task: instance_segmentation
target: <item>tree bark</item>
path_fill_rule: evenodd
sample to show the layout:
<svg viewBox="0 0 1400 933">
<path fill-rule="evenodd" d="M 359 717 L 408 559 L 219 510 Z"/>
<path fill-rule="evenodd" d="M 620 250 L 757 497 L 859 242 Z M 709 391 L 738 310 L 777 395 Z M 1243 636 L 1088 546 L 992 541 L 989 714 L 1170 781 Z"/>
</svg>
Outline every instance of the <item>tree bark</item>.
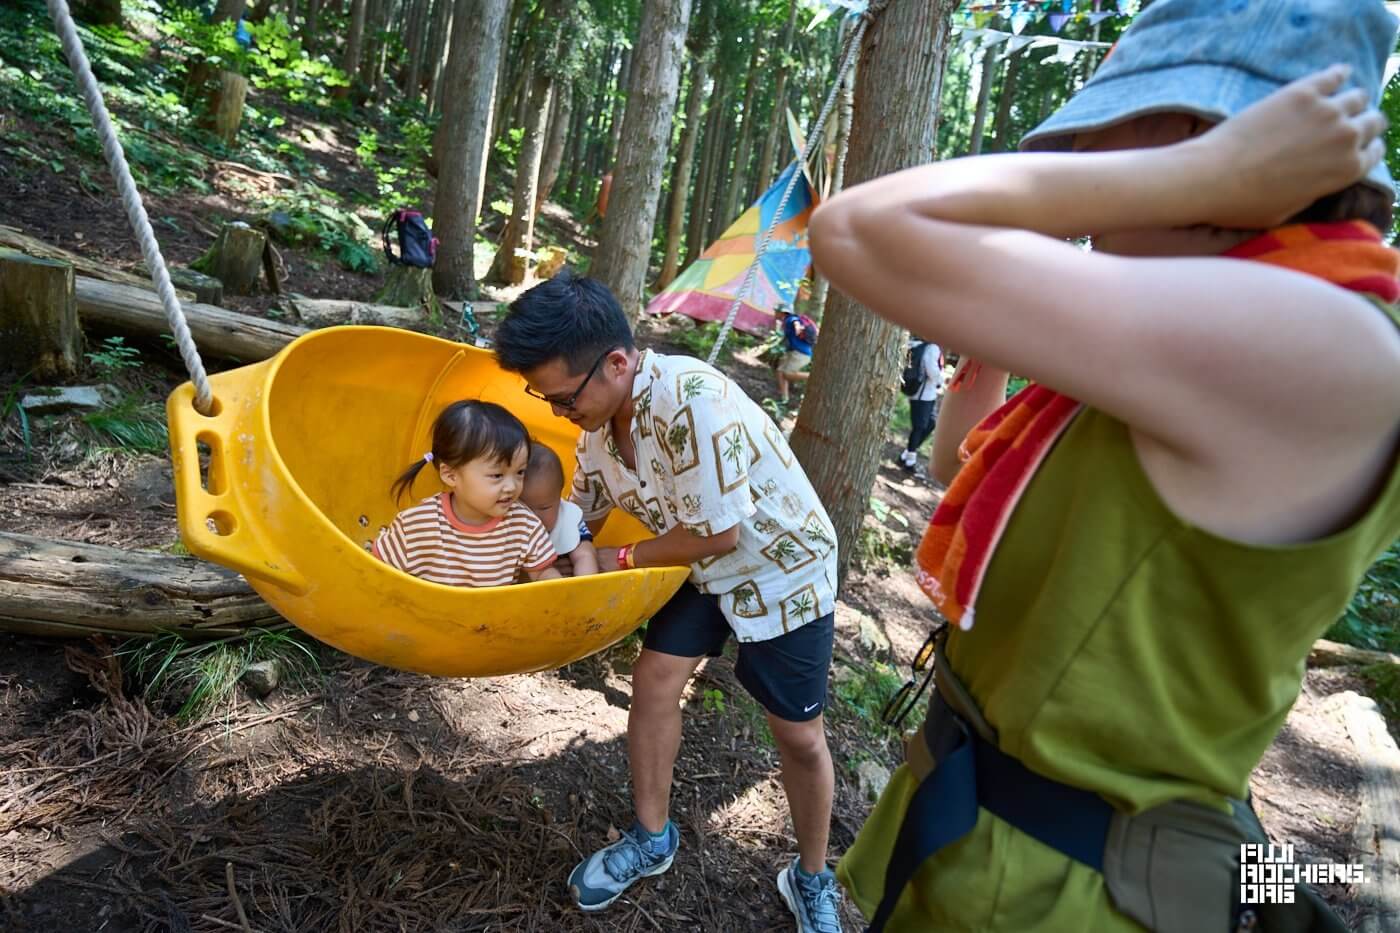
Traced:
<svg viewBox="0 0 1400 933">
<path fill-rule="evenodd" d="M 820 342 L 816 346 L 808 389 L 790 442 L 833 521 L 838 541 L 838 574 L 843 580 L 855 547 L 878 467 L 904 352 L 903 332 L 842 294 L 834 292 L 829 299 Z M 956 0 L 936 0 L 928 3 L 895 3 L 885 8 L 867 30 L 862 45 L 846 179 L 854 184 L 927 162 L 935 139 L 936 106 Z"/>
<path fill-rule="evenodd" d="M 788 19 L 779 48 L 779 66 L 774 88 L 773 104 L 771 110 L 768 129 L 760 157 L 755 196 L 768 188 L 773 182 L 779 160 L 778 155 L 787 148 L 779 141 L 786 137 L 786 87 L 789 69 L 788 59 L 791 49 L 796 26 L 797 8 L 796 0 L 791 0 Z"/>
<path fill-rule="evenodd" d="M 262 263 L 266 242 L 266 234 L 241 222 L 225 224 L 207 253 L 191 264 L 191 267 L 219 279 L 228 295 L 250 295 L 256 293 L 262 270 Z"/>
<path fill-rule="evenodd" d="M 679 153 L 672 179 L 670 206 L 666 235 L 666 251 L 656 285 L 658 290 L 664 288 L 674 280 L 678 270 L 681 245 L 685 227 L 684 222 L 687 201 L 691 193 L 690 180 L 694 154 L 699 133 L 700 114 L 708 77 L 706 59 L 700 58 L 694 65 L 685 110 L 685 122 L 679 146 Z"/>
<path fill-rule="evenodd" d="M 247 0 L 218 0 L 210 17 L 210 23 L 216 23 L 226 21 L 236 22 L 245 15 Z"/>
<path fill-rule="evenodd" d="M 209 101 L 208 110 L 200 122 L 227 146 L 233 146 L 240 126 L 248 88 L 248 80 L 236 72 L 224 70 L 218 73 L 218 83 Z"/>
<path fill-rule="evenodd" d="M 968 155 L 975 155 L 981 153 L 991 89 L 994 84 L 1000 61 L 997 55 L 997 46 L 991 46 L 986 49 L 983 56 L 978 96 L 973 125 L 970 136 Z"/>
<path fill-rule="evenodd" d="M 627 99 L 630 88 L 628 81 L 632 65 L 632 50 L 623 48 L 614 87 L 607 147 L 600 166 L 603 172 L 613 171 L 617 165 L 619 155 L 620 139 L 624 124 Z"/>
<path fill-rule="evenodd" d="M 298 34 L 303 47 L 309 55 L 314 55 L 318 47 L 318 38 L 317 33 L 320 13 L 322 5 L 322 0 L 308 0 L 302 27 Z"/>
<path fill-rule="evenodd" d="M 747 182 L 756 115 L 754 111 L 754 100 L 759 80 L 759 43 L 755 42 L 751 54 L 746 80 L 746 88 L 740 117 L 741 121 L 735 159 L 723 203 L 724 223 L 729 223 L 748 205 L 745 196 L 748 189 Z"/>
<path fill-rule="evenodd" d="M 451 29 L 453 13 L 453 0 L 435 0 L 432 32 L 428 50 L 427 96 L 425 106 L 426 113 L 430 116 L 436 113 L 439 107 L 441 81 L 446 61 L 448 41 Z"/>
<path fill-rule="evenodd" d="M 153 635 L 171 631 L 207 637 L 240 635 L 251 628 L 281 623 L 281 619 L 236 572 L 190 557 L 124 550 L 95 544 L 53 540 L 13 533 L 0 533 L 0 630 L 29 635 L 83 637 L 104 633 L 124 636 Z"/>
<path fill-rule="evenodd" d="M 365 24 L 365 34 L 362 40 L 364 51 L 361 57 L 359 76 L 360 92 L 356 100 L 372 100 L 377 98 L 378 78 L 378 71 L 384 44 L 384 33 L 390 0 L 368 0 L 367 4 Z"/>
<path fill-rule="evenodd" d="M 561 198 L 572 205 L 576 200 L 575 195 L 577 188 L 579 176 L 583 174 L 583 164 L 587 140 L 586 133 L 588 113 L 583 105 L 587 103 L 582 86 L 576 81 L 571 84 L 570 96 L 571 118 L 565 141 L 567 153 L 564 161 L 561 165 L 562 187 Z"/>
<path fill-rule="evenodd" d="M 341 68 L 352 85 L 356 80 L 361 62 L 363 38 L 365 28 L 367 0 L 351 0 L 350 23 Z M 350 95 L 351 87 L 336 88 L 335 96 L 342 97 Z"/>
<path fill-rule="evenodd" d="M 639 33 L 637 72 L 629 94 L 610 207 L 604 222 L 592 274 L 612 290 L 630 321 L 635 321 L 640 311 L 661 182 L 667 158 L 691 0 L 644 0 Z"/>
<path fill-rule="evenodd" d="M 14 228 L 0 224 L 0 247 L 7 247 L 36 258 L 58 260 L 71 265 L 77 274 L 154 291 L 154 286 L 149 277 L 142 277 L 121 271 L 106 263 L 85 257 L 29 236 Z M 177 298 L 193 300 L 195 296 L 193 292 L 177 289 Z"/>
<path fill-rule="evenodd" d="M 993 125 L 993 152 L 1002 152 L 1006 151 L 1010 133 L 1010 118 L 1018 83 L 1020 71 L 1028 52 L 1022 50 L 1010 55 L 1006 73 L 998 97 L 998 103 Z"/>
<path fill-rule="evenodd" d="M 843 80 L 838 99 L 835 149 L 828 198 L 833 197 L 844 189 L 845 168 L 848 156 L 853 107 L 853 89 L 858 67 L 854 64 Z M 829 280 L 815 270 L 808 315 L 819 321 L 823 318 L 830 286 Z"/>
<path fill-rule="evenodd" d="M 727 94 L 727 75 L 717 62 L 714 89 L 709 101 L 704 131 L 704 147 L 697 188 L 692 198 L 686 245 L 686 256 L 688 262 L 700 255 L 706 247 L 709 219 L 713 209 L 713 194 L 719 159 L 719 141 L 723 134 L 724 101 Z"/>
<path fill-rule="evenodd" d="M 441 128 L 445 142 L 435 198 L 434 219 L 441 245 L 435 266 L 434 285 L 440 297 L 467 300 L 473 298 L 476 289 L 473 262 L 475 221 L 480 209 L 478 193 L 486 166 L 484 157 L 491 100 L 491 86 L 500 50 L 507 0 L 458 0 L 453 26 L 449 59 L 443 80 L 454 92 L 448 95 Z"/>
<path fill-rule="evenodd" d="M 410 104 L 415 104 L 420 100 L 422 92 L 421 82 L 425 52 L 427 24 L 430 14 L 431 0 L 413 0 L 407 34 L 407 53 L 408 63 L 403 85 L 403 90 Z"/>
<path fill-rule="evenodd" d="M 512 212 L 506 224 L 488 278 L 495 281 L 516 285 L 522 284 L 528 277 L 532 259 L 535 206 L 544 147 L 545 124 L 550 110 L 554 78 L 546 69 L 538 69 L 532 78 L 530 99 L 525 121 L 520 153 L 517 159 Z"/>
<path fill-rule="evenodd" d="M 11 369 L 17 373 L 30 373 L 42 380 L 70 378 L 76 374 L 82 358 L 83 335 L 79 325 L 74 296 L 74 275 L 72 266 L 62 261 L 36 258 L 6 249 L 0 251 L 0 369 Z"/>
<path fill-rule="evenodd" d="M 122 25 L 122 0 L 82 0 L 75 4 L 73 12 L 79 21 L 96 25 Z"/>
<path fill-rule="evenodd" d="M 204 356 L 250 362 L 265 359 L 276 354 L 284 346 L 305 332 L 304 328 L 194 302 L 181 302 L 192 334 Z M 76 275 L 74 289 L 76 309 L 80 321 L 89 329 L 112 330 L 152 339 L 168 334 L 169 326 L 160 299 L 151 291 Z"/>
<path fill-rule="evenodd" d="M 717 138 L 718 148 L 715 159 L 710 198 L 711 208 L 710 220 L 705 239 L 708 244 L 716 240 L 735 218 L 726 210 L 728 193 L 730 186 L 727 182 L 731 179 L 734 171 L 731 155 L 734 151 L 737 131 L 733 123 L 722 120 Z M 726 115 L 732 115 L 732 110 L 726 107 Z"/>
<path fill-rule="evenodd" d="M 559 177 L 563 161 L 568 132 L 572 118 L 574 87 L 571 83 L 566 83 L 557 89 L 552 104 L 543 162 L 540 173 L 539 188 L 535 203 L 536 215 L 551 195 Z"/>
</svg>

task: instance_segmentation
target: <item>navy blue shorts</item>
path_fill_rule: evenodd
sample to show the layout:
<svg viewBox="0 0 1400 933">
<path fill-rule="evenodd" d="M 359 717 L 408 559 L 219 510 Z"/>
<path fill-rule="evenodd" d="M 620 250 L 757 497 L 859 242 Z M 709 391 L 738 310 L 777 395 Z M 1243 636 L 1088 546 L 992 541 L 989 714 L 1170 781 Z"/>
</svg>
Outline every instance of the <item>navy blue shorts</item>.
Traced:
<svg viewBox="0 0 1400 933">
<path fill-rule="evenodd" d="M 824 708 L 833 648 L 834 614 L 830 613 L 765 642 L 739 642 L 736 673 L 741 684 L 769 713 L 785 721 L 802 722 L 818 717 Z M 644 642 L 644 648 L 678 657 L 719 656 L 733 631 L 719 607 L 719 597 L 700 593 L 694 585 L 687 583 L 650 619 Z"/>
</svg>

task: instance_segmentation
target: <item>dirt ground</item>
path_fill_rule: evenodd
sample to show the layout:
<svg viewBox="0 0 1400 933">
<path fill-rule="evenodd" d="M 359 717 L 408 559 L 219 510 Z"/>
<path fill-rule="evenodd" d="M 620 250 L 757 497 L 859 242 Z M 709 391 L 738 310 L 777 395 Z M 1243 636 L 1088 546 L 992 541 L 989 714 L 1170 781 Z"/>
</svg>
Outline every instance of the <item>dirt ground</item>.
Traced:
<svg viewBox="0 0 1400 933">
<path fill-rule="evenodd" d="M 557 671 L 489 680 L 436 679 L 379 668 L 324 648 L 320 677 L 258 701 L 243 696 L 217 716 L 185 726 L 123 682 L 108 644 L 56 642 L 0 635 L 0 928 L 18 931 L 139 931 L 656 930 L 755 931 L 791 929 L 791 919 L 774 890 L 774 875 L 795 854 L 776 759 L 759 712 L 737 683 L 729 656 L 708 662 L 689 689 L 673 803 L 683 848 L 671 872 L 638 886 L 606 913 L 592 917 L 571 908 L 564 880 L 577 859 L 613 837 L 629 818 L 625 736 L 632 644 Z M 36 423 L 32 451 L 21 450 L 15 425 L 0 426 L 0 530 L 134 548 L 170 548 L 176 540 L 173 500 L 165 458 L 105 452 L 76 418 Z M 1360 686 L 1337 672 L 1311 672 L 1302 698 L 1251 783 L 1266 828 L 1308 860 L 1351 862 L 1360 775 L 1350 741 L 1325 704 L 1327 695 Z M 847 581 L 839 614 L 835 678 L 878 659 L 903 669 L 933 623 L 931 609 L 907 573 L 889 559 L 869 559 Z M 0 165 L 0 194 L 13 211 L 6 221 L 48 241 L 132 270 L 139 258 L 111 197 L 76 189 L 70 178 L 8 174 Z M 863 763 L 897 766 L 900 743 L 872 719 L 834 699 L 829 725 L 838 778 L 831 851 L 849 846 L 871 805 L 856 776 Z M 938 489 L 889 465 L 899 446 L 892 438 L 873 494 L 891 510 L 882 533 L 894 550 L 911 548 L 938 499 Z M 162 233 L 167 255 L 185 263 L 203 251 L 214 234 L 203 218 L 236 209 L 239 193 L 216 189 L 208 201 L 155 199 L 150 213 L 175 225 Z M 368 298 L 379 281 L 288 250 L 289 288 L 321 297 Z M 145 346 L 144 392 L 157 401 L 182 378 L 167 350 Z M 772 373 L 751 351 L 735 355 L 725 367 L 757 399 L 773 394 Z M 566 213 L 549 207 L 542 222 L 545 240 L 591 246 Z M 673 352 L 687 323 L 672 321 L 644 326 L 640 342 Z M 265 313 L 272 298 L 230 299 L 237 311 Z M 890 647 L 861 638 L 860 616 L 872 619 Z M 1325 891 L 1344 913 L 1354 913 L 1347 889 Z"/>
</svg>

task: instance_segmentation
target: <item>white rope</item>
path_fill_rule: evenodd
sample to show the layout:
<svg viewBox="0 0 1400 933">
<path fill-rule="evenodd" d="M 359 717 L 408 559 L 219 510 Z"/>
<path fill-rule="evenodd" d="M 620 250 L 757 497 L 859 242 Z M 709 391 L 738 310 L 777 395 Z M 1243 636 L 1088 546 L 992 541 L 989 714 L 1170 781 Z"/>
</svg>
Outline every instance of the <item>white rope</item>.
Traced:
<svg viewBox="0 0 1400 933">
<path fill-rule="evenodd" d="M 828 97 L 804 141 L 802 148 L 789 166 L 798 166 L 789 179 L 788 183 L 756 250 L 754 258 L 748 267 L 744 278 L 728 310 L 719 334 L 706 362 L 711 365 L 715 363 L 733 326 L 743 302 L 753 284 L 760 261 L 770 243 L 773 233 L 799 178 L 803 176 L 801 168 L 830 115 L 841 88 L 859 50 L 862 37 L 877 10 L 861 15 L 855 30 L 848 35 L 842 50 L 841 65 Z"/>
<path fill-rule="evenodd" d="M 86 103 L 127 214 L 178 345 L 180 354 L 196 390 L 195 408 L 208 415 L 212 407 L 212 393 L 205 370 L 168 272 L 146 212 L 83 47 L 66 0 L 46 0 L 67 58 Z"/>
</svg>

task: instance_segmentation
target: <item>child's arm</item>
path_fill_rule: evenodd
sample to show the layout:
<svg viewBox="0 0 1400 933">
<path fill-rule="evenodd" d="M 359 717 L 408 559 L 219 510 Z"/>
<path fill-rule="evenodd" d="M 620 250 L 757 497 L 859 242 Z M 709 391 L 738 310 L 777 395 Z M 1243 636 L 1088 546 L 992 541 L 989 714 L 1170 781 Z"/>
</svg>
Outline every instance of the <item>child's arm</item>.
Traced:
<svg viewBox="0 0 1400 933">
<path fill-rule="evenodd" d="M 574 577 L 599 573 L 600 569 L 597 550 L 591 541 L 582 541 L 577 548 L 567 555 L 572 564 Z"/>
<path fill-rule="evenodd" d="M 561 579 L 562 575 L 558 569 L 552 564 L 539 570 L 527 570 L 526 573 L 531 582 L 536 582 L 553 579 Z"/>
</svg>

